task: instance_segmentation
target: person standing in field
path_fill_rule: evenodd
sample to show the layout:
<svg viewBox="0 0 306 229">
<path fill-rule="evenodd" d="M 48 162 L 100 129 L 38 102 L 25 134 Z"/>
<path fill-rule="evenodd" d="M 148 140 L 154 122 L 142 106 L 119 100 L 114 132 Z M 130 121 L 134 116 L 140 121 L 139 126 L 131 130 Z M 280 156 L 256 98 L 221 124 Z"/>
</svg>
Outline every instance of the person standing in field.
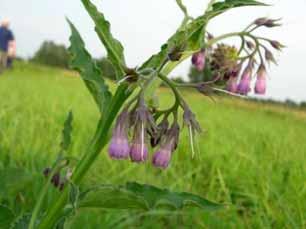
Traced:
<svg viewBox="0 0 306 229">
<path fill-rule="evenodd" d="M 16 55 L 16 44 L 13 33 L 12 32 L 9 28 L 9 20 L 5 19 L 1 22 L 0 29 L 0 73 L 4 71 L 5 67 L 6 68 L 8 63 L 8 59 L 11 59 L 15 57 Z"/>
</svg>

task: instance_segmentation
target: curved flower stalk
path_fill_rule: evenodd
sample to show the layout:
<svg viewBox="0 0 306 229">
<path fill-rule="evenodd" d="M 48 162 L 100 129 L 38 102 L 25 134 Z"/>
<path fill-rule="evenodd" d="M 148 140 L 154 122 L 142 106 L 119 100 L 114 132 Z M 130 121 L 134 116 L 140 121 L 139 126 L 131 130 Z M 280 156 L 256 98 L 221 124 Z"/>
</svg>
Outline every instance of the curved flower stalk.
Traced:
<svg viewBox="0 0 306 229">
<path fill-rule="evenodd" d="M 111 35 L 110 24 L 105 18 L 89 0 L 81 0 L 84 6 L 95 23 L 96 31 L 108 54 L 108 59 L 115 68 L 118 86 L 114 93 L 112 94 L 103 78 L 103 69 L 98 69 L 87 51 L 81 38 L 75 27 L 70 23 L 72 34 L 70 51 L 72 55 L 72 67 L 79 72 L 85 84 L 91 93 L 101 112 L 101 116 L 94 136 L 82 158 L 73 169 L 73 173 L 68 181 L 74 185 L 78 185 L 108 142 L 108 133 L 113 129 L 108 151 L 111 159 L 129 159 L 138 163 L 150 160 L 154 166 L 164 169 L 168 167 L 179 142 L 179 136 L 182 129 L 178 116 L 182 110 L 183 125 L 188 129 L 191 144 L 192 158 L 195 154 L 194 145 L 194 135 L 202 130 L 194 114 L 179 91 L 181 87 L 191 87 L 205 95 L 209 95 L 216 90 L 221 91 L 225 88 L 232 93 L 240 93 L 244 95 L 249 94 L 252 77 L 256 62 L 260 65 L 257 76 L 258 80 L 255 87 L 257 93 L 262 94 L 265 90 L 265 84 L 266 74 L 263 70 L 266 62 L 276 62 L 272 53 L 267 44 L 277 50 L 281 50 L 284 46 L 276 41 L 254 35 L 253 31 L 261 27 L 271 28 L 280 25 L 278 20 L 263 18 L 254 21 L 242 31 L 217 36 L 213 36 L 206 31 L 206 26 L 210 20 L 232 8 L 253 5 L 266 5 L 254 0 L 245 1 L 237 0 L 211 0 L 203 15 L 196 18 L 191 18 L 181 0 L 176 0 L 185 17 L 177 30 L 162 47 L 160 52 L 154 55 L 137 68 L 130 68 L 126 66 L 122 44 Z M 192 63 L 200 71 L 210 71 L 211 78 L 204 82 L 178 84 L 167 77 L 177 65 L 192 56 Z M 39 222 L 38 229 L 52 228 L 59 219 L 68 200 L 69 189 L 65 184 L 57 201 L 52 204 Z M 174 103 L 162 110 L 155 106 L 151 106 L 147 99 L 161 81 L 173 91 Z M 45 187 L 40 196 L 40 200 L 31 219 L 30 229 L 34 228 L 43 198 L 48 191 Z M 235 47 L 219 43 L 225 39 L 235 36 L 241 38 L 241 45 L 239 50 Z M 150 155 L 148 144 L 150 141 L 152 148 L 156 148 L 154 155 Z M 112 123 L 118 117 L 112 129 Z M 264 49 L 265 55 L 261 54 Z M 54 179 L 53 184 L 57 184 Z"/>
</svg>

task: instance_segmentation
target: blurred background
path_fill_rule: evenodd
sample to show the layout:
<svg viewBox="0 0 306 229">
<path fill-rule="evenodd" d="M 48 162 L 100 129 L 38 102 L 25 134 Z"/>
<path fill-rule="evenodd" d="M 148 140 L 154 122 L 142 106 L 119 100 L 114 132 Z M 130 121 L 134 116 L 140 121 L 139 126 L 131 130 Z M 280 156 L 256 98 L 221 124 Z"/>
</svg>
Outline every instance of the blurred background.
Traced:
<svg viewBox="0 0 306 229">
<path fill-rule="evenodd" d="M 272 66 L 269 72 L 268 91 L 265 97 L 283 101 L 289 99 L 297 102 L 306 101 L 306 77 L 302 67 L 304 63 L 306 33 L 304 29 L 306 22 L 306 2 L 302 0 L 288 1 L 264 1 L 270 3 L 272 7 L 260 7 L 245 9 L 235 9 L 217 18 L 210 23 L 208 29 L 212 34 L 217 35 L 227 32 L 239 31 L 260 15 L 275 18 L 282 18 L 283 26 L 278 28 L 270 29 L 260 29 L 261 34 L 283 42 L 287 47 L 281 55 L 277 56 L 279 67 Z M 50 1 L 30 0 L 25 2 L 16 0 L 0 0 L 0 18 L 9 18 L 11 22 L 11 27 L 15 35 L 18 44 L 17 55 L 23 58 L 32 58 L 44 41 L 51 41 L 68 46 L 69 30 L 64 17 L 68 17 L 75 24 L 82 34 L 88 49 L 94 57 L 99 58 L 105 56 L 105 50 L 101 45 L 93 29 L 93 23 L 78 1 L 70 0 L 62 1 L 58 0 Z M 160 47 L 175 30 L 181 21 L 183 15 L 176 5 L 174 0 L 165 1 L 161 0 L 152 1 L 130 0 L 103 1 L 95 0 L 94 3 L 105 12 L 106 17 L 112 22 L 112 33 L 124 44 L 127 63 L 131 66 L 138 66 L 153 53 L 157 53 Z M 201 15 L 208 1 L 197 0 L 184 1 L 192 16 Z M 191 61 L 187 61 L 175 70 L 173 75 L 187 80 Z M 235 40 L 231 41 L 235 44 Z"/>
<path fill-rule="evenodd" d="M 306 47 L 306 13 L 306 0 L 270 0 L 271 7 L 250 7 L 232 10 L 212 21 L 208 27 L 209 32 L 216 36 L 227 32 L 240 31 L 257 17 L 282 18 L 283 26 L 270 29 L 261 29 L 258 33 L 284 43 L 287 47 L 277 56 L 278 66 L 271 65 L 268 72 L 269 76 L 266 95 L 258 97 L 251 93 L 251 99 L 243 99 L 230 96 L 214 96 L 214 100 L 188 89 L 181 91 L 204 130 L 197 138 L 198 142 L 195 157 L 191 157 L 191 149 L 187 130 L 183 127 L 178 149 L 173 154 L 169 168 L 163 171 L 153 167 L 151 161 L 141 164 L 132 163 L 128 160 L 112 161 L 104 148 L 80 186 L 81 191 L 100 184 L 124 184 L 130 181 L 149 184 L 179 192 L 190 192 L 213 201 L 226 204 L 227 208 L 216 212 L 203 212 L 198 209 L 166 215 L 148 212 L 147 215 L 131 211 L 107 211 L 103 209 L 80 209 L 65 225 L 65 229 L 128 228 L 273 228 L 306 228 L 306 185 L 305 181 L 306 167 L 306 74 L 304 70 Z M 10 49 L 15 58 L 12 67 L 0 74 L 0 207 L 7 205 L 18 219 L 26 220 L 33 209 L 40 191 L 46 180 L 42 173 L 56 160 L 60 147 L 62 129 L 69 110 L 73 112 L 72 142 L 66 154 L 77 161 L 86 151 L 100 115 L 93 99 L 78 74 L 68 68 L 69 56 L 68 51 L 70 30 L 65 18 L 69 18 L 81 33 L 87 48 L 96 60 L 99 67 L 108 69 L 107 77 L 114 80 L 114 72 L 105 58 L 106 53 L 94 31 L 94 25 L 80 1 L 74 0 L 26 0 L 0 0 L 0 22 L 10 21 L 11 34 L 5 30 L 5 36 L 11 40 Z M 176 29 L 181 22 L 183 15 L 173 0 L 92 0 L 112 23 L 112 33 L 124 44 L 127 63 L 131 67 L 139 65 L 153 54 L 159 51 L 160 47 Z M 171 74 L 178 80 L 193 80 L 193 69 L 189 58 Z M 193 17 L 202 14 L 208 1 L 202 0 L 183 0 Z M 173 94 L 166 88 L 158 88 L 160 106 L 165 107 L 173 103 Z M 57 199 L 60 193 L 57 188 L 51 188 L 43 206 L 45 211 L 53 200 Z M 106 80 L 111 90 L 117 85 L 112 81 Z M 227 42 L 236 45 L 239 41 L 231 39 Z M 0 229 L 4 228 L 1 223 L 3 218 L 0 210 Z"/>
</svg>

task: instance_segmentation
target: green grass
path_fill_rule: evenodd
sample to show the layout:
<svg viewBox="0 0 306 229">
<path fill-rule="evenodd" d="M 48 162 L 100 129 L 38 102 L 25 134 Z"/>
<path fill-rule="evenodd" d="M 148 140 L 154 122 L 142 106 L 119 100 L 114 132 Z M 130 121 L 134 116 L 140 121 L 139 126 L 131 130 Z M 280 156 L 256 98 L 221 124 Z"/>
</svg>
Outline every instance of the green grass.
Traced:
<svg viewBox="0 0 306 229">
<path fill-rule="evenodd" d="M 302 228 L 306 226 L 306 114 L 300 111 L 289 110 L 280 106 L 273 106 L 227 98 L 218 98 L 215 103 L 204 97 L 190 91 L 185 91 L 184 96 L 190 103 L 205 132 L 198 137 L 200 153 L 192 160 L 186 130 L 182 133 L 178 150 L 174 154 L 170 168 L 164 171 L 157 170 L 149 163 L 138 166 L 127 161 L 111 161 L 104 150 L 84 180 L 82 187 L 107 183 L 122 184 L 128 181 L 147 183 L 177 191 L 191 192 L 220 203 L 225 203 L 229 206 L 222 211 L 210 213 L 192 210 L 179 215 L 141 215 L 133 213 L 87 209 L 76 213 L 76 217 L 69 222 L 67 228 L 180 228 Z M 73 132 L 73 143 L 69 153 L 76 156 L 82 155 L 94 132 L 98 117 L 98 111 L 89 93 L 78 76 L 71 72 L 39 66 L 17 63 L 16 68 L 0 76 L 0 169 L 9 168 L 25 168 L 27 172 L 37 177 L 37 182 L 31 185 L 31 191 L 24 190 L 11 194 L 0 190 L 0 202 L 8 204 L 18 213 L 32 209 L 43 180 L 41 172 L 44 168 L 51 165 L 59 148 L 62 126 L 70 108 L 74 113 Z M 171 101 L 170 92 L 162 88 L 159 92 L 163 106 Z M 50 190 L 49 202 L 58 195 L 57 191 Z"/>
</svg>

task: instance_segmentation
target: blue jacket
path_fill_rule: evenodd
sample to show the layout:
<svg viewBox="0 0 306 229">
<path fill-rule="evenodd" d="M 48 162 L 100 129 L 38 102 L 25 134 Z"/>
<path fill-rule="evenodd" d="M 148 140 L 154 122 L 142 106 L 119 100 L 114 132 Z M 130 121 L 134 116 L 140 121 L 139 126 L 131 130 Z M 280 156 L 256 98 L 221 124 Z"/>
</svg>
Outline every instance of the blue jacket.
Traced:
<svg viewBox="0 0 306 229">
<path fill-rule="evenodd" d="M 13 33 L 9 29 L 2 27 L 0 27 L 0 51 L 2 51 L 7 52 L 8 48 L 9 42 L 14 40 L 14 38 Z"/>
</svg>

